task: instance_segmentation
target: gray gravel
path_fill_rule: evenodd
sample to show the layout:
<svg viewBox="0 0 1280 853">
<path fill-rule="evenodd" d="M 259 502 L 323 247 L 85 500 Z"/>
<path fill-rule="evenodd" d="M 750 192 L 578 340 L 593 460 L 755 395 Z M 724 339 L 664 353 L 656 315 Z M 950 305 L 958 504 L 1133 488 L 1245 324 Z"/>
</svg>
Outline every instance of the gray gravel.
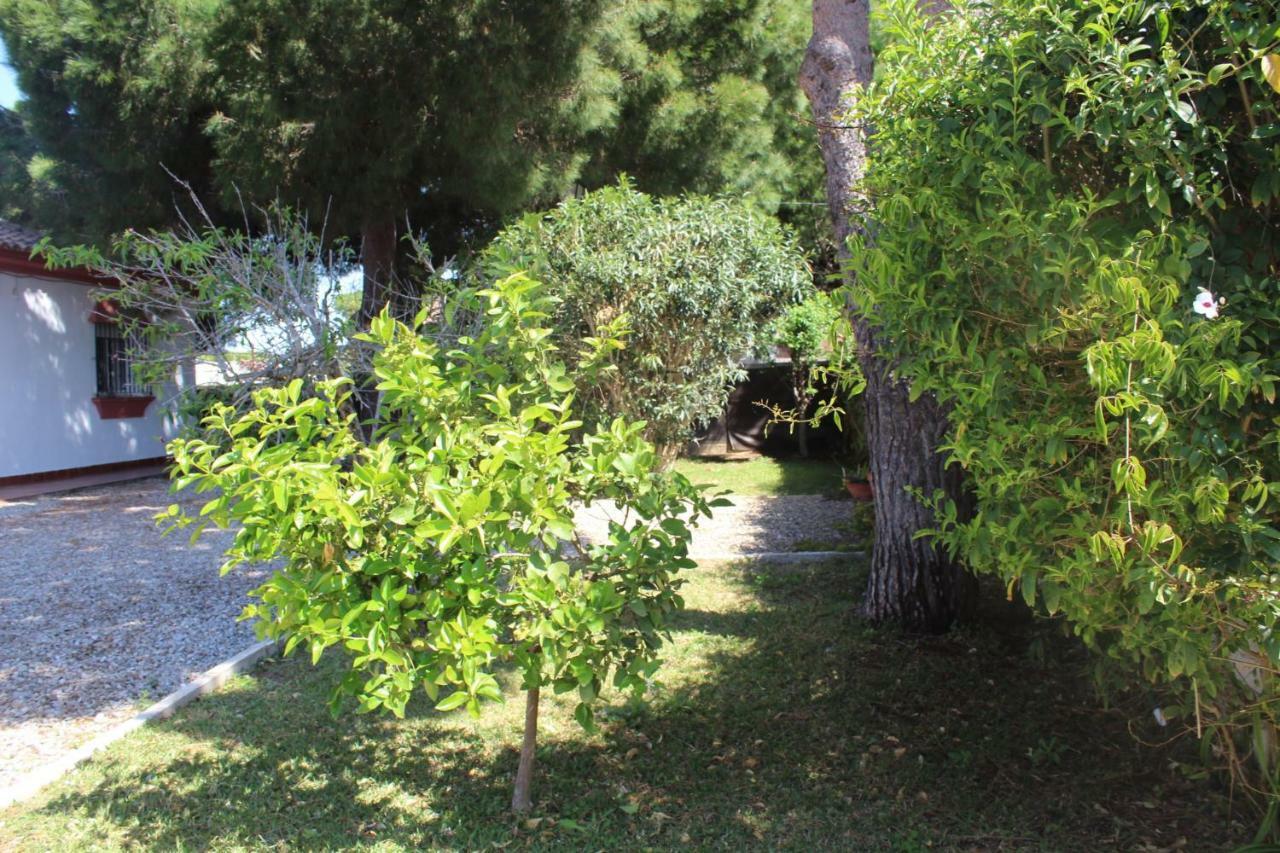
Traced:
<svg viewBox="0 0 1280 853">
<path fill-rule="evenodd" d="M 235 621 L 246 601 L 246 592 L 266 579 L 263 569 L 219 577 L 220 558 L 230 533 L 212 531 L 193 547 L 181 532 L 163 538 L 152 517 L 174 501 L 163 478 L 155 478 L 0 504 L 0 724 L 0 789 L 13 782 L 18 776 L 75 748 L 254 642 L 251 626 Z M 200 497 L 187 498 L 198 507 Z"/>
<path fill-rule="evenodd" d="M 26 772 L 74 749 L 254 642 L 252 628 L 235 620 L 247 600 L 246 593 L 266 578 L 267 570 L 241 571 L 220 578 L 217 570 L 230 533 L 211 531 L 194 547 L 180 532 L 163 538 L 152 517 L 175 500 L 161 477 L 0 505 L 0 789 Z M 825 549 L 850 540 L 851 503 L 818 496 L 734 498 L 734 506 L 719 509 L 696 529 L 690 555 L 703 559 L 730 559 L 755 553 Z M 577 523 L 588 540 L 603 535 L 608 517 L 620 514 L 599 505 L 579 512 Z M 183 497 L 197 508 L 202 497 Z"/>
<path fill-rule="evenodd" d="M 854 505 L 851 501 L 809 495 L 770 497 L 732 497 L 733 506 L 715 509 L 712 519 L 703 519 L 693 533 L 689 554 L 696 559 L 730 559 L 763 553 L 834 550 L 856 544 L 850 529 Z M 625 524 L 623 514 L 612 505 L 598 504 L 578 511 L 575 520 L 581 534 L 589 541 L 599 541 L 606 533 L 609 518 Z"/>
</svg>

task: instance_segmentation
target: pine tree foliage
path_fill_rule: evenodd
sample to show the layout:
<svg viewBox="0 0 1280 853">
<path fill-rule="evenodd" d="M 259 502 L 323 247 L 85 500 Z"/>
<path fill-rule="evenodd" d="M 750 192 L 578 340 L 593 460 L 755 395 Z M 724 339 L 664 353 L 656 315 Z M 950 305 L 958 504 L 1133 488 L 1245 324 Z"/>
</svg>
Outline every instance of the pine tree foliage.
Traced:
<svg viewBox="0 0 1280 853">
<path fill-rule="evenodd" d="M 22 199 L 28 196 L 31 182 L 28 172 L 28 163 L 34 155 L 36 150 L 34 142 L 26 132 L 20 116 L 14 111 L 0 106 L 0 218 L 17 223 L 26 217 Z"/>
<path fill-rule="evenodd" d="M 625 170 L 648 192 L 728 192 L 773 212 L 780 202 L 817 198 L 819 179 L 793 76 L 808 30 L 803 11 L 779 0 L 550 0 L 456 0 L 428 3 L 387 0 L 114 0 L 92 4 L 63 0 L 0 0 L 0 30 L 28 99 L 25 124 L 45 155 L 46 178 L 76 197 L 83 222 L 47 221 L 62 236 L 102 239 L 108 233 L 173 223 L 187 183 L 220 220 L 240 222 L 239 208 L 279 199 L 302 208 L 332 236 L 354 236 L 373 222 L 413 223 L 444 253 L 489 236 L 509 213 L 553 204 L 578 187 L 607 185 Z"/>
<path fill-rule="evenodd" d="M 600 0 L 508 3 L 491 0 L 456 0 L 446 3 L 328 0 L 301 3 L 293 0 L 227 0 L 209 39 L 220 86 L 219 106 L 205 127 L 216 148 L 215 169 L 225 190 L 236 184 L 258 199 L 280 190 L 293 195 L 314 213 L 327 209 L 335 228 L 354 233 L 375 218 L 411 219 L 458 229 L 479 212 L 506 212 L 539 197 L 563 193 L 576 170 L 574 151 L 562 142 L 605 117 L 575 90 L 587 33 L 602 9 Z M 444 240 L 439 226 L 429 236 Z"/>
<path fill-rule="evenodd" d="M 49 207 L 29 201 L 26 206 L 40 227 L 56 230 L 62 237 L 99 239 L 124 227 L 146 227 L 171 222 L 181 192 L 165 169 L 172 171 L 204 196 L 211 187 L 209 162 L 212 150 L 202 128 L 202 117 L 211 109 L 210 72 L 202 44 L 217 4 L 200 0 L 112 0 L 94 4 L 64 1 L 0 0 L 0 30 L 26 99 L 20 111 L 27 131 L 36 142 L 42 154 L 27 170 L 76 201 L 74 206 Z"/>
<path fill-rule="evenodd" d="M 780 0 L 640 0 L 627 3 L 617 16 L 622 21 L 596 39 L 600 65 L 620 76 L 623 81 L 615 97 L 619 117 L 595 152 L 586 176 L 589 184 L 611 183 L 620 171 L 630 175 L 642 190 L 659 195 L 683 192 L 724 193 L 743 196 L 772 211 L 780 201 L 820 200 L 820 165 L 803 97 L 795 82 L 795 70 L 810 32 L 805 6 Z"/>
</svg>

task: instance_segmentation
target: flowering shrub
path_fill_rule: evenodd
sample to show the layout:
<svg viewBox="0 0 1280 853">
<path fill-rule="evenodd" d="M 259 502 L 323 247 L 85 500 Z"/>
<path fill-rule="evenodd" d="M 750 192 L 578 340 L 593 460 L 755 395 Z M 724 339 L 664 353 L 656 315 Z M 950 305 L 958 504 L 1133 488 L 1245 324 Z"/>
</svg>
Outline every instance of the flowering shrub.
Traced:
<svg viewBox="0 0 1280 853">
<path fill-rule="evenodd" d="M 874 203 L 875 233 L 854 246 L 858 300 L 887 331 L 916 392 L 935 392 L 954 408 L 947 452 L 968 471 L 979 504 L 976 517 L 961 524 L 947 505 L 934 535 L 1049 613 L 1063 614 L 1075 632 L 1109 661 L 1125 662 L 1168 691 L 1161 716 L 1213 735 L 1216 752 L 1238 769 L 1247 750 L 1257 759 L 1252 781 L 1278 791 L 1274 748 L 1280 608 L 1280 284 L 1277 278 L 1280 98 L 1267 76 L 1280 29 L 1261 4 L 996 0 L 961 3 L 931 28 L 910 1 L 892 4 L 886 22 L 891 44 L 859 118 L 876 129 L 866 189 Z M 1257 732 L 1251 745 L 1236 732 Z"/>
</svg>

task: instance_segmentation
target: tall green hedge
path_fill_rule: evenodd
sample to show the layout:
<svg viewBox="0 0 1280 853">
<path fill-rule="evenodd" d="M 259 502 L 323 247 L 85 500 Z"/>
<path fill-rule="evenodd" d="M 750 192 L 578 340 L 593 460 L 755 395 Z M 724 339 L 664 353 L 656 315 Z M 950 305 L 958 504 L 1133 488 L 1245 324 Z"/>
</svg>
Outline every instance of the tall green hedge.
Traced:
<svg viewBox="0 0 1280 853">
<path fill-rule="evenodd" d="M 875 225 L 854 249 L 859 302 L 884 326 L 917 392 L 936 392 L 954 407 L 948 451 L 970 473 L 980 512 L 969 522 L 948 521 L 936 534 L 982 572 L 998 574 L 1014 593 L 1059 615 L 1094 649 L 1168 689 L 1158 716 L 1219 737 L 1216 753 L 1239 769 L 1252 763 L 1251 784 L 1276 799 L 1275 738 L 1280 607 L 1280 286 L 1280 147 L 1280 26 L 1269 4 L 1207 0 L 1110 4 L 1079 0 L 963 2 L 936 23 L 920 18 L 913 2 L 896 1 L 884 18 L 890 43 L 881 57 L 880 77 L 855 117 L 874 129 L 866 190 L 874 201 Z"/>
<path fill-rule="evenodd" d="M 812 275 L 793 237 L 774 219 L 741 202 L 693 195 L 674 198 L 653 197 L 637 191 L 626 181 L 566 202 L 547 214 L 533 214 L 505 229 L 488 249 L 483 262 L 495 277 L 518 270 L 554 284 L 550 292 L 560 300 L 554 317 L 556 338 L 565 353 L 577 352 L 583 341 L 625 329 L 625 348 L 614 356 L 615 370 L 580 387 L 588 421 L 607 421 L 618 415 L 647 422 L 646 435 L 669 456 L 691 438 L 694 426 L 721 415 L 732 383 L 742 376 L 741 358 L 770 343 L 772 320 L 813 291 Z"/>
</svg>

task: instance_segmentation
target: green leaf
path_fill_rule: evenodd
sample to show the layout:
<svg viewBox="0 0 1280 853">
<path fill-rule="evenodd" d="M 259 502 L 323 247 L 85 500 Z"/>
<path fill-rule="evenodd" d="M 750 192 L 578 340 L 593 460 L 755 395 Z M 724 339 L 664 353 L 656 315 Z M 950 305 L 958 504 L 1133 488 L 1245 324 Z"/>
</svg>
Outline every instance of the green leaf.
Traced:
<svg viewBox="0 0 1280 853">
<path fill-rule="evenodd" d="M 470 695 L 464 691 L 455 691 L 436 704 L 435 711 L 446 712 L 454 710 L 466 704 L 470 699 Z"/>
<path fill-rule="evenodd" d="M 397 506 L 389 513 L 388 517 L 391 522 L 402 525 L 408 524 L 413 521 L 416 515 L 416 505 L 412 502 L 406 502 Z"/>
<path fill-rule="evenodd" d="M 1166 215 L 1172 214 L 1168 196 L 1155 174 L 1148 174 L 1145 186 L 1145 194 L 1148 205 Z"/>
<path fill-rule="evenodd" d="M 1221 81 L 1227 74 L 1234 71 L 1234 66 L 1230 63 L 1222 63 L 1212 67 L 1206 76 L 1206 79 L 1209 85 L 1215 85 Z"/>
<path fill-rule="evenodd" d="M 591 707 L 586 702 L 577 704 L 574 714 L 576 720 L 582 728 L 588 732 L 596 732 L 595 716 Z"/>
<path fill-rule="evenodd" d="M 558 539 L 564 541 L 572 540 L 575 534 L 575 527 L 572 521 L 568 519 L 559 518 L 555 518 L 548 521 L 546 525 L 548 530 Z"/>
<path fill-rule="evenodd" d="M 1261 62 L 1261 68 L 1264 78 L 1274 91 L 1280 92 L 1280 54 L 1271 53 L 1262 57 Z"/>
<path fill-rule="evenodd" d="M 677 518 L 668 518 L 661 521 L 660 525 L 661 529 L 671 535 L 681 539 L 688 539 L 690 536 L 690 531 L 683 521 Z"/>
<path fill-rule="evenodd" d="M 1022 577 L 1021 584 L 1021 590 L 1022 596 L 1026 604 L 1030 607 L 1034 607 L 1036 599 L 1038 587 L 1038 571 L 1031 570 Z"/>
</svg>

